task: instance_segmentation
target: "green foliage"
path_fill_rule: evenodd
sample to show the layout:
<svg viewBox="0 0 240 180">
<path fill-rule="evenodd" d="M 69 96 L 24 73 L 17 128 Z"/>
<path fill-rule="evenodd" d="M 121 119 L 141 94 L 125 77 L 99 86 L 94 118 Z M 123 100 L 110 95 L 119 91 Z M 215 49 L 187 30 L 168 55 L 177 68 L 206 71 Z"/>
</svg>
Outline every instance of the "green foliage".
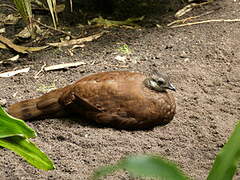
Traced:
<svg viewBox="0 0 240 180">
<path fill-rule="evenodd" d="M 22 17 L 25 21 L 26 22 L 30 24 L 30 27 L 32 27 L 32 15 L 31 0 L 13 0 L 14 3 L 18 11 Z M 57 20 L 56 4 L 56 0 L 46 0 L 49 7 L 49 10 L 52 16 L 53 23 L 55 28 L 56 28 Z"/>
<path fill-rule="evenodd" d="M 23 18 L 26 22 L 30 22 L 31 24 L 32 12 L 31 5 L 31 1 L 29 0 L 13 0 L 13 1 L 16 6 L 16 7 Z"/>
<path fill-rule="evenodd" d="M 207 179 L 210 180 L 231 180 L 235 173 L 237 166 L 238 163 L 240 159 L 240 121 L 235 128 L 233 132 L 228 141 L 220 151 L 215 160 L 212 168 Z"/>
<path fill-rule="evenodd" d="M 11 136 L 13 137 L 9 137 L 0 139 L 0 146 L 7 148 L 13 151 L 17 154 L 23 157 L 26 161 L 34 166 L 39 169 L 48 170 L 54 169 L 54 166 L 50 159 L 37 147 L 31 142 L 27 139 L 23 137 L 19 136 Z"/>
<path fill-rule="evenodd" d="M 125 54 L 130 54 L 131 52 L 131 51 L 128 45 L 127 44 L 123 44 L 123 45 L 119 47 L 119 51 Z"/>
<path fill-rule="evenodd" d="M 10 117 L 0 106 L 0 138 L 2 138 L 14 136 L 22 136 L 28 138 L 36 137 L 36 134 L 33 129 L 27 126 L 24 122 L 24 121 Z"/>
<path fill-rule="evenodd" d="M 29 163 L 39 169 L 48 170 L 54 169 L 54 166 L 52 162 L 41 150 L 28 140 L 28 138 L 36 137 L 36 135 L 35 131 L 24 123 L 24 121 L 12 117 L 5 112 L 1 106 L 0 107 L 0 146 L 7 148 L 13 151 L 17 154 L 21 156 Z"/>
<path fill-rule="evenodd" d="M 190 178 L 183 175 L 182 171 L 173 164 L 157 156 L 147 155 L 139 155 L 135 156 L 130 156 L 124 159 L 119 161 L 116 165 L 110 165 L 100 168 L 94 172 L 93 179 L 98 179 L 114 172 L 121 169 L 128 171 L 131 175 L 140 177 L 144 177 L 168 180 L 185 180 Z M 238 163 L 240 159 L 240 142 L 239 144 L 240 136 L 240 121 L 235 128 L 227 143 L 226 143 L 217 156 L 215 160 L 212 168 L 208 176 L 207 180 L 232 180 L 236 170 Z"/>
<path fill-rule="evenodd" d="M 138 155 L 134 156 L 130 156 L 120 161 L 115 165 L 110 166 L 106 166 L 94 172 L 93 179 L 98 179 L 101 177 L 106 176 L 106 175 L 114 172 L 114 171 L 122 169 L 127 171 L 133 176 L 144 177 L 148 177 L 160 179 L 173 180 L 185 180 L 190 179 L 184 175 L 182 171 L 177 168 L 174 164 L 160 157 L 152 155 Z"/>
</svg>

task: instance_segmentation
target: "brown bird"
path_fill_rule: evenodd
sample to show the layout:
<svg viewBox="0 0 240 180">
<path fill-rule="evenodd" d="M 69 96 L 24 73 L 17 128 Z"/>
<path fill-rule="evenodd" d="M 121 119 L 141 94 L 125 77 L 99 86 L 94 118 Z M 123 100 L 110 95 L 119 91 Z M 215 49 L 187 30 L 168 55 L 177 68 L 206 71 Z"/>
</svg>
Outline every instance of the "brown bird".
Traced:
<svg viewBox="0 0 240 180">
<path fill-rule="evenodd" d="M 8 113 L 17 118 L 25 120 L 43 117 L 56 117 L 73 114 L 78 114 L 81 118 L 83 117 L 87 119 L 96 121 L 98 123 L 109 125 L 116 128 L 127 129 L 145 129 L 152 128 L 157 125 L 162 125 L 171 121 L 175 114 L 176 106 L 174 96 L 166 90 L 175 90 L 169 79 L 166 75 L 161 75 L 149 77 L 141 73 L 124 71 L 114 71 L 110 72 L 103 72 L 85 76 L 75 83 L 62 88 L 57 89 L 45 94 L 38 98 L 26 100 L 12 105 L 8 108 Z"/>
</svg>

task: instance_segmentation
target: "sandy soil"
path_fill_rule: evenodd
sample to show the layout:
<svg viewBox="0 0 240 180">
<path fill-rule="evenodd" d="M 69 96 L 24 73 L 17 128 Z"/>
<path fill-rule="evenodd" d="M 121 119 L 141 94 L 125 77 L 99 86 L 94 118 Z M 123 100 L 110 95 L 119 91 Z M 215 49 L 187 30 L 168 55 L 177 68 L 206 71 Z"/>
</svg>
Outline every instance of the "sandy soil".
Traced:
<svg viewBox="0 0 240 180">
<path fill-rule="evenodd" d="M 36 130 L 39 136 L 32 140 L 52 158 L 56 166 L 55 170 L 47 172 L 35 169 L 11 151 L 4 149 L 0 149 L 0 176 L 2 180 L 31 179 L 87 179 L 97 167 L 115 162 L 122 157 L 135 153 L 154 153 L 165 157 L 176 162 L 191 177 L 198 180 L 206 178 L 216 154 L 225 143 L 236 123 L 240 118 L 240 32 L 240 23 L 222 23 L 211 23 L 172 29 L 167 28 L 147 27 L 139 29 L 127 29 L 111 28 L 108 33 L 96 41 L 87 43 L 85 47 L 74 50 L 74 56 L 69 56 L 66 49 L 52 49 L 22 57 L 18 62 L 5 66 L 0 65 L 0 72 L 27 67 L 31 67 L 30 72 L 9 78 L 0 78 L 0 99 L 6 99 L 8 105 L 21 100 L 38 96 L 42 94 L 38 89 L 42 86 L 49 86 L 53 84 L 57 87 L 62 87 L 77 80 L 84 75 L 95 72 L 114 70 L 127 70 L 145 72 L 152 72 L 156 70 L 169 74 L 173 83 L 177 88 L 175 95 L 177 103 L 177 112 L 173 121 L 164 127 L 157 127 L 150 131 L 128 131 L 99 127 L 71 119 L 46 119 L 27 123 Z M 218 8 L 212 13 L 200 19 L 232 19 L 239 18 L 240 6 L 238 1 L 221 0 L 217 2 L 214 7 L 210 5 L 196 10 L 194 14 L 200 14 Z M 70 62 L 83 61 L 86 65 L 66 70 L 54 71 L 41 73 L 37 79 L 33 77 L 44 64 L 50 65 Z M 130 179 L 126 173 L 120 172 L 105 179 Z M 117 49 L 124 44 L 128 44 L 131 54 L 123 54 Z M 116 55 L 126 56 L 126 63 L 115 60 Z M 0 50 L 1 58 L 9 57 L 9 52 Z M 161 21 L 161 17 L 156 17 L 151 21 L 155 23 Z M 240 175 L 236 175 L 235 179 L 239 179 Z"/>
</svg>

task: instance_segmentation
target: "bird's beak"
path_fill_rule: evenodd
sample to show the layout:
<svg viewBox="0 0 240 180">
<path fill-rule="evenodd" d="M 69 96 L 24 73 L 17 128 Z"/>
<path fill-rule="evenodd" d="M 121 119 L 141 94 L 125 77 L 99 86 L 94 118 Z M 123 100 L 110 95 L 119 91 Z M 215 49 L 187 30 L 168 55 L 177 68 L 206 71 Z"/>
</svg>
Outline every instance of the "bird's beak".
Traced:
<svg viewBox="0 0 240 180">
<path fill-rule="evenodd" d="M 176 91 L 176 88 L 170 83 L 168 87 L 168 89 L 175 91 Z"/>
</svg>

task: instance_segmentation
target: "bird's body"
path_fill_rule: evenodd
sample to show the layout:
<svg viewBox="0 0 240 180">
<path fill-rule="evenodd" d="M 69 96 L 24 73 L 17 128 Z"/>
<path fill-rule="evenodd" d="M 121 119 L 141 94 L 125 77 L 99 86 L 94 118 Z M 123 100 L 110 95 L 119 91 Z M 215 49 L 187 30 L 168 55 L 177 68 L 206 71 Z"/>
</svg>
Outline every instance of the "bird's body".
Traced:
<svg viewBox="0 0 240 180">
<path fill-rule="evenodd" d="M 131 129 L 140 129 L 151 128 L 157 125 L 169 123 L 173 119 L 176 108 L 174 97 L 170 92 L 166 91 L 166 89 L 174 89 L 167 80 L 168 85 L 162 89 L 158 90 L 159 86 L 152 79 L 141 73 L 124 71 L 112 71 L 93 74 L 82 78 L 74 84 L 66 86 L 66 87 L 54 90 L 38 98 L 27 100 L 11 105 L 8 110 L 9 114 L 15 117 L 25 120 L 43 116 L 59 116 L 73 113 L 85 118 L 96 121 L 98 123 L 109 125 L 116 128 Z"/>
</svg>

